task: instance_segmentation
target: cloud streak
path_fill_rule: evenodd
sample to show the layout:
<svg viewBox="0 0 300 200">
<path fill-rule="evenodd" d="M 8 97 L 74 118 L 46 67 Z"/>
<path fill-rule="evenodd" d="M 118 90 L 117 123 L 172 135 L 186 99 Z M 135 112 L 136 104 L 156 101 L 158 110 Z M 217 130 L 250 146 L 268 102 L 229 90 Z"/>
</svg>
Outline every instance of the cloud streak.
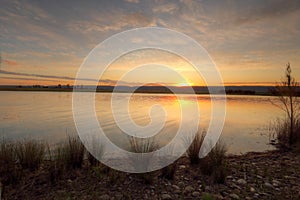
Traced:
<svg viewBox="0 0 300 200">
<path fill-rule="evenodd" d="M 49 75 L 33 74 L 24 73 L 8 71 L 4 70 L 0 70 L 0 74 L 12 75 L 23 76 L 33 77 L 44 78 L 56 79 L 65 80 L 70 80 L 74 81 L 75 79 L 76 78 L 65 76 L 59 76 Z M 79 79 L 77 80 L 90 81 L 95 82 L 99 80 L 94 79 L 82 78 L 84 79 Z"/>
<path fill-rule="evenodd" d="M 19 76 L 23 76 L 23 77 L 6 77 L 4 76 L 0 77 L 0 78 L 4 79 L 21 80 L 31 80 L 46 81 L 50 82 L 55 81 L 55 82 L 64 81 L 73 81 L 77 80 L 90 82 L 99 84 L 110 85 L 116 85 L 117 83 L 121 85 L 142 85 L 142 83 L 138 82 L 133 82 L 119 81 L 108 79 L 100 79 L 99 81 L 95 79 L 83 78 L 76 78 L 65 76 L 43 75 L 39 74 L 30 74 L 26 73 L 14 72 L 4 70 L 0 70 L 0 74 L 11 75 Z M 44 79 L 24 78 L 24 75 L 26 77 L 33 77 L 40 78 L 44 78 Z M 55 79 L 57 80 L 52 80 Z"/>
</svg>

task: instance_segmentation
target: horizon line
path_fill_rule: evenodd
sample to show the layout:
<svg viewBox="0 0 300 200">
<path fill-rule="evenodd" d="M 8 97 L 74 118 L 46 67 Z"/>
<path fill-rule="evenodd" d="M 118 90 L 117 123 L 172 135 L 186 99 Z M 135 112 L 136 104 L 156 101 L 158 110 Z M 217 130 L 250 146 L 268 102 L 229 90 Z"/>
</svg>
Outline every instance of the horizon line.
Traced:
<svg viewBox="0 0 300 200">
<path fill-rule="evenodd" d="M 205 85 L 187 85 L 183 86 L 175 85 L 166 85 L 160 84 L 146 85 L 148 84 L 142 85 L 99 85 L 95 85 L 98 87 L 160 87 L 158 86 L 165 87 L 176 87 L 180 88 L 189 87 L 222 87 L 222 86 L 226 87 L 235 86 L 240 87 L 249 86 L 264 87 L 271 86 L 269 87 L 276 86 L 276 83 L 272 84 L 261 84 L 257 83 L 251 84 L 250 83 L 248 84 L 236 83 L 238 84 L 230 83 L 232 84 L 216 85 L 207 86 Z M 29 87 L 38 86 L 45 87 L 50 86 L 54 87 L 61 86 L 67 86 L 71 87 L 78 86 L 96 86 L 94 85 L 87 85 L 89 84 L 81 85 L 63 84 L 52 84 L 48 85 L 38 84 L 11 84 L 3 85 L 5 84 L 0 84 L 0 87 L 14 87 L 12 86 L 18 87 L 22 86 L 23 87 Z"/>
</svg>

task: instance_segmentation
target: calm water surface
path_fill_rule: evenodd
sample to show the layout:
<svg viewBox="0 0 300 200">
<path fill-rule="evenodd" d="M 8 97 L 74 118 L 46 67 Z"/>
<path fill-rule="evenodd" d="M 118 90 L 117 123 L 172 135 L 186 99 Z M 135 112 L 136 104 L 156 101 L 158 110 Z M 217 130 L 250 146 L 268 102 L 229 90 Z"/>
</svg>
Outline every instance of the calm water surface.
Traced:
<svg viewBox="0 0 300 200">
<path fill-rule="evenodd" d="M 73 119 L 72 108 L 72 93 L 64 92 L 0 92 L 0 137 L 5 138 L 18 140 L 24 138 L 32 138 L 45 140 L 52 145 L 56 144 L 66 139 L 67 135 L 77 134 Z M 237 154 L 252 151 L 263 151 L 272 149 L 272 146 L 268 145 L 269 138 L 268 127 L 270 121 L 282 115 L 281 111 L 269 103 L 269 99 L 274 97 L 254 96 L 227 96 L 227 108 L 225 125 L 222 134 L 222 139 L 228 146 L 229 153 Z M 144 126 L 150 122 L 149 109 L 153 104 L 159 104 L 163 106 L 166 112 L 166 124 L 159 134 L 162 143 L 170 140 L 176 133 L 180 123 L 180 107 L 176 97 L 169 94 L 136 94 L 131 97 L 129 109 L 132 118 L 135 123 L 139 125 Z M 123 133 L 114 122 L 111 110 L 111 94 L 107 93 L 97 93 L 95 104 L 96 111 L 99 122 L 105 132 L 113 142 L 121 146 L 124 141 L 122 138 Z M 211 107 L 209 95 L 199 95 L 197 99 L 200 109 L 200 127 L 206 130 L 210 120 L 210 111 Z M 192 101 L 189 95 L 181 95 L 187 105 Z"/>
</svg>

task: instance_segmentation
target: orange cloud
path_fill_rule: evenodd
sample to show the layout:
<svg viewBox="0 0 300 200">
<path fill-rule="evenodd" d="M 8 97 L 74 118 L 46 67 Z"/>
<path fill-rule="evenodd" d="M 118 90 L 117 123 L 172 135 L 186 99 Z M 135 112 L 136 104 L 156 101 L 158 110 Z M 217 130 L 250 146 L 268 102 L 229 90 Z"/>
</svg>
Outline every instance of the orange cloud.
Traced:
<svg viewBox="0 0 300 200">
<path fill-rule="evenodd" d="M 3 58 L 2 63 L 3 63 L 10 66 L 15 66 L 19 65 L 16 61 L 4 59 Z"/>
</svg>

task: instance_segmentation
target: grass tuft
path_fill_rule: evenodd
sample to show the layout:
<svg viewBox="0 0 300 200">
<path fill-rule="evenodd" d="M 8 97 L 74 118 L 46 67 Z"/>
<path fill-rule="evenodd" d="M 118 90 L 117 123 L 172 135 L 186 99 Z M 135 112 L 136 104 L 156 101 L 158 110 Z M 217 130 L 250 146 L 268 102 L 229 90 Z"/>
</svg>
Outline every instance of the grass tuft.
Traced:
<svg viewBox="0 0 300 200">
<path fill-rule="evenodd" d="M 174 162 L 164 167 L 160 170 L 161 174 L 160 175 L 161 177 L 169 180 L 173 180 L 174 178 L 177 167 L 177 160 L 174 161 Z M 160 157 L 159 162 L 160 160 L 161 165 L 163 165 L 167 162 L 171 162 L 172 161 L 174 157 L 174 153 L 175 149 L 174 150 L 174 145 L 172 145 L 168 148 L 167 148 L 164 155 Z"/>
<path fill-rule="evenodd" d="M 194 165 L 195 165 L 199 164 L 200 160 L 199 155 L 200 149 L 202 145 L 203 141 L 205 137 L 205 133 L 203 132 L 202 134 L 198 132 L 195 136 L 194 140 L 191 136 L 191 138 L 184 138 L 185 140 L 183 141 L 187 144 L 191 144 L 190 145 L 187 150 L 187 152 L 186 152 L 191 164 Z M 192 142 L 190 141 L 193 140 Z"/>
<path fill-rule="evenodd" d="M 101 159 L 103 157 L 104 153 L 104 145 L 100 143 L 97 142 L 96 138 L 94 138 L 92 145 L 93 153 L 95 153 L 98 157 L 99 158 L 94 157 L 91 153 L 87 151 L 87 157 L 89 162 L 91 166 L 99 166 L 100 162 L 98 159 L 98 158 Z"/>
<path fill-rule="evenodd" d="M 18 142 L 16 143 L 15 148 L 16 155 L 19 162 L 23 170 L 24 169 L 28 169 L 32 171 L 37 170 L 43 160 L 45 155 L 45 151 L 46 147 L 45 143 L 34 140 L 23 140 L 25 141 Z"/>
<path fill-rule="evenodd" d="M 83 161 L 85 152 L 85 148 L 80 139 L 78 138 L 80 137 L 75 137 L 69 136 L 68 139 L 67 143 L 64 146 L 62 150 L 63 151 L 65 152 L 61 153 L 65 156 L 67 167 L 68 169 L 73 168 L 71 169 L 81 168 L 83 164 Z"/>
<path fill-rule="evenodd" d="M 150 155 L 146 153 L 148 153 L 156 151 L 159 147 L 159 146 L 155 139 L 151 138 L 144 138 L 130 137 L 129 139 L 130 147 L 130 151 L 137 154 L 134 156 L 128 158 L 130 159 L 131 163 L 136 170 L 137 171 L 143 171 L 148 170 L 148 166 L 153 162 L 155 162 L 153 157 Z M 137 175 L 147 184 L 152 184 L 157 177 L 158 176 L 157 171 L 152 172 L 140 173 Z"/>
<path fill-rule="evenodd" d="M 294 128 L 293 139 L 293 143 L 291 146 L 290 141 L 290 122 L 288 118 L 282 119 L 278 118 L 272 122 L 269 129 L 270 129 L 270 139 L 273 140 L 277 140 L 276 146 L 281 150 L 299 149 L 300 149 L 300 119 L 298 116 L 298 118 L 294 120 L 293 126 Z"/>
<path fill-rule="evenodd" d="M 0 143 L 0 184 L 1 182 L 4 184 L 16 183 L 19 179 L 21 175 L 17 168 L 16 161 L 15 149 L 15 145 L 12 143 L 2 140 Z"/>
<path fill-rule="evenodd" d="M 66 152 L 64 148 L 64 146 L 58 146 L 52 151 L 49 150 L 49 147 L 48 149 L 48 153 L 50 158 L 49 171 L 49 176 L 51 183 L 53 183 L 58 180 L 62 178 L 65 172 L 67 164 L 66 159 Z"/>
<path fill-rule="evenodd" d="M 226 145 L 222 142 L 219 141 L 215 146 L 209 153 L 208 155 L 200 160 L 200 167 L 201 171 L 203 174 L 212 176 L 214 182 L 219 183 L 224 183 L 227 173 L 227 169 L 226 154 L 227 150 Z"/>
</svg>

